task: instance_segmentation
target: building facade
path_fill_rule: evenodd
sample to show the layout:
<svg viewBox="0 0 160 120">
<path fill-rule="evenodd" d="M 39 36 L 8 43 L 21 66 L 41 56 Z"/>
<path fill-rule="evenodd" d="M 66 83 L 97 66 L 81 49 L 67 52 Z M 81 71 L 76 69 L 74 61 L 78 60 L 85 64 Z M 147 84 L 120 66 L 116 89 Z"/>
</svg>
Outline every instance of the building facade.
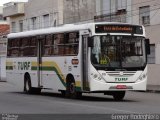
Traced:
<svg viewBox="0 0 160 120">
<path fill-rule="evenodd" d="M 4 4 L 3 11 L 3 16 L 8 19 L 8 20 L 10 24 L 10 31 L 13 33 L 18 32 L 22 32 L 24 30 L 24 26 L 23 22 L 24 18 L 24 7 L 25 3 L 23 2 L 12 2 Z"/>
<path fill-rule="evenodd" d="M 7 47 L 7 34 L 9 34 L 9 24 L 7 22 L 3 21 L 4 22 L 0 21 L 0 81 L 4 81 L 6 77 L 6 61 Z"/>
<path fill-rule="evenodd" d="M 12 33 L 38 29 L 49 27 L 53 27 L 55 26 L 62 25 L 63 23 L 63 0 L 47 0 L 39 2 L 39 0 L 30 0 L 27 2 L 12 2 L 5 4 L 3 9 L 4 11 L 4 17 L 6 17 L 9 19 L 11 27 L 11 31 Z"/>
<path fill-rule="evenodd" d="M 32 30 L 36 29 L 40 29 L 50 27 L 54 27 L 59 26 L 65 24 L 79 23 L 88 22 L 92 22 L 94 21 L 94 17 L 96 14 L 96 0 L 47 0 L 39 2 L 39 0 L 30 0 L 26 3 L 13 3 L 15 2 L 8 3 L 4 5 L 4 17 L 8 17 L 10 22 L 11 28 L 11 32 L 18 32 Z"/>
<path fill-rule="evenodd" d="M 151 53 L 148 57 L 149 68 L 148 69 L 149 73 L 148 84 L 148 89 L 153 90 L 160 90 L 160 79 L 159 81 L 160 75 L 159 73 L 160 69 L 160 53 L 159 55 L 160 47 L 160 40 L 159 36 L 160 26 L 160 8 L 159 0 L 148 1 L 144 0 L 132 0 L 132 23 L 135 24 L 140 24 L 145 26 L 146 30 L 146 34 L 147 36 L 150 40 Z"/>
<path fill-rule="evenodd" d="M 92 22 L 94 21 L 94 17 L 96 14 L 96 1 L 98 0 L 63 0 L 64 4 L 63 14 L 64 18 L 64 24 L 77 23 L 83 23 Z"/>
<path fill-rule="evenodd" d="M 55 27 L 63 24 L 63 0 L 47 0 L 39 2 L 39 0 L 29 0 L 28 3 L 25 4 L 25 20 L 24 18 L 25 29 L 28 30 L 39 29 L 49 27 Z"/>
<path fill-rule="evenodd" d="M 131 18 L 127 16 L 131 16 L 131 0 L 96 0 L 96 12 L 95 21 L 100 21 L 115 22 L 124 22 L 131 23 Z"/>
</svg>

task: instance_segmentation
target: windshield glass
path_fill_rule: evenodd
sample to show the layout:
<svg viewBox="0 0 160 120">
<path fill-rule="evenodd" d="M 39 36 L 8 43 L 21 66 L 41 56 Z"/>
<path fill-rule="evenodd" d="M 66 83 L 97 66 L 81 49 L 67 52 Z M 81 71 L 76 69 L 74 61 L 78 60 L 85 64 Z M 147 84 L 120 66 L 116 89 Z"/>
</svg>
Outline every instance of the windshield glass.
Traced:
<svg viewBox="0 0 160 120">
<path fill-rule="evenodd" d="M 146 62 L 145 51 L 144 38 L 142 37 L 124 36 L 94 36 L 93 39 L 93 46 L 91 49 L 91 61 L 92 63 L 95 67 L 99 67 L 101 70 L 102 68 L 109 69 L 120 69 L 137 68 L 141 68 L 145 66 Z"/>
</svg>

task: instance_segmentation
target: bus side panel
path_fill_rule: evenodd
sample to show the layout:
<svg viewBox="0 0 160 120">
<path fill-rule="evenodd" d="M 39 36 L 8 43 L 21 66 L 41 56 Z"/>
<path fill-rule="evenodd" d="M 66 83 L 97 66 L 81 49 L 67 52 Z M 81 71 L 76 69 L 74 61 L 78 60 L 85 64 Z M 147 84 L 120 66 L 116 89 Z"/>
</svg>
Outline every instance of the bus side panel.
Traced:
<svg viewBox="0 0 160 120">
<path fill-rule="evenodd" d="M 58 89 L 65 90 L 65 86 L 64 82 L 65 83 L 64 69 L 63 62 L 62 64 L 63 59 L 62 58 L 58 59 L 57 57 L 43 57 L 42 60 L 42 69 L 41 73 L 42 79 L 42 86 L 45 88 L 49 88 L 55 90 L 60 90 Z M 59 60 L 56 60 L 57 59 Z"/>
<path fill-rule="evenodd" d="M 68 74 L 72 74 L 74 77 L 76 84 L 76 85 L 78 88 L 80 83 L 79 79 L 80 81 L 80 77 L 79 73 L 80 74 L 79 70 L 80 72 L 78 65 L 74 66 L 71 61 L 76 57 L 49 57 L 47 58 L 43 58 L 42 67 L 42 84 L 44 88 L 50 88 L 54 90 L 66 90 L 66 78 Z"/>
<path fill-rule="evenodd" d="M 7 73 L 7 81 L 8 81 L 13 84 L 14 84 L 19 88 L 23 89 L 24 87 L 24 77 L 26 73 L 28 73 L 30 77 L 31 81 L 32 87 L 38 87 L 38 80 L 36 67 L 34 66 L 35 62 L 32 62 L 37 60 L 37 58 L 18 58 L 20 59 L 16 58 L 15 59 L 13 58 L 8 58 L 7 61 L 6 65 Z"/>
<path fill-rule="evenodd" d="M 19 89 L 18 90 L 22 91 L 24 87 L 24 83 L 23 78 L 24 80 L 23 73 L 22 72 L 18 72 L 18 70 L 16 68 L 16 61 L 15 63 L 16 59 L 12 58 L 8 58 L 6 64 L 6 78 L 8 83 L 17 86 L 15 87 Z"/>
</svg>

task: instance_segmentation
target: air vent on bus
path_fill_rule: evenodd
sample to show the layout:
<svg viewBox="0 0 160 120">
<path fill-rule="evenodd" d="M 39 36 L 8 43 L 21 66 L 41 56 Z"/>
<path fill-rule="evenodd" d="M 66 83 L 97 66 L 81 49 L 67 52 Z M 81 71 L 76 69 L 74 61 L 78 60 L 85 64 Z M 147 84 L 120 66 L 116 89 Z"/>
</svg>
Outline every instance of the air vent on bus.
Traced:
<svg viewBox="0 0 160 120">
<path fill-rule="evenodd" d="M 113 77 L 123 76 L 127 77 L 135 75 L 136 72 L 124 71 L 126 72 L 105 72 L 110 76 L 115 76 Z"/>
</svg>

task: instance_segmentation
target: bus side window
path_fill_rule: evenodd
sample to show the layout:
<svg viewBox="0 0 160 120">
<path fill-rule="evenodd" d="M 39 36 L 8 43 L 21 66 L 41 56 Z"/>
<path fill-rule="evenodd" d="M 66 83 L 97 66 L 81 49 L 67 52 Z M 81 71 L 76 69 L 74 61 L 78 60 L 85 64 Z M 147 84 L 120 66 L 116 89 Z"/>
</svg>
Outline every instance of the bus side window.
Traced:
<svg viewBox="0 0 160 120">
<path fill-rule="evenodd" d="M 60 33 L 61 34 L 55 34 L 54 37 L 54 55 L 64 55 L 65 50 L 64 49 L 64 44 L 65 40 L 64 42 L 65 38 L 64 40 L 64 34 Z"/>
<path fill-rule="evenodd" d="M 50 33 L 49 35 L 46 35 L 44 45 L 44 53 L 43 51 L 44 54 L 42 55 L 47 56 L 51 56 L 53 53 L 53 37 Z"/>
<path fill-rule="evenodd" d="M 77 55 L 78 53 L 78 49 L 79 45 L 78 47 L 79 43 L 78 45 L 79 41 L 79 37 L 78 34 L 77 36 L 78 32 L 71 32 L 73 33 L 68 33 L 66 36 L 65 50 L 65 54 L 68 55 Z"/>
<path fill-rule="evenodd" d="M 23 53 L 24 58 L 25 57 L 31 56 L 30 55 L 30 50 L 31 52 L 30 47 L 30 37 L 25 37 L 27 38 L 23 38 L 22 40 L 21 53 L 21 57 Z"/>
<path fill-rule="evenodd" d="M 18 57 L 19 55 L 20 39 L 18 38 L 14 39 L 12 39 L 10 45 L 11 43 L 10 52 L 10 56 L 13 57 Z"/>
<path fill-rule="evenodd" d="M 36 56 L 37 54 L 37 38 L 35 37 L 31 37 L 30 40 L 31 40 L 30 43 L 30 56 Z"/>
</svg>

